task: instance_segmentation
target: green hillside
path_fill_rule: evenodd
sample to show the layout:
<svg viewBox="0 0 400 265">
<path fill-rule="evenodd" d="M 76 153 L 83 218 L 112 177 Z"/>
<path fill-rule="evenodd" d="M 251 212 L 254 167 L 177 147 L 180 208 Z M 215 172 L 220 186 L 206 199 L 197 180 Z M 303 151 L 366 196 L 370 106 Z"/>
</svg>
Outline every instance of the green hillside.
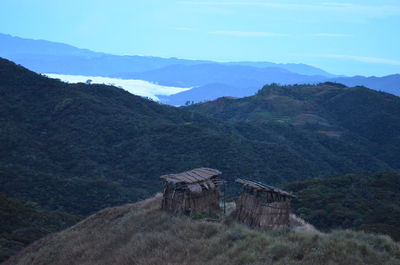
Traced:
<svg viewBox="0 0 400 265">
<path fill-rule="evenodd" d="M 186 217 L 175 217 L 160 211 L 160 197 L 136 203 L 103 210 L 91 216 L 71 228 L 38 241 L 11 258 L 5 265 L 73 265 L 77 264 L 118 265 L 138 264 L 143 265 L 179 264 L 201 265 L 205 264 L 256 265 L 266 264 L 287 265 L 347 265 L 351 264 L 364 265 L 400 264 L 400 246 L 388 237 L 360 232 L 341 231 L 325 234 L 316 231 L 299 228 L 264 232 L 250 229 L 233 221 L 218 223 L 192 220 Z"/>
<path fill-rule="evenodd" d="M 222 122 L 219 118 L 208 117 L 208 113 L 200 114 L 195 107 L 187 109 L 167 106 L 133 95 L 119 88 L 104 85 L 68 84 L 36 74 L 9 61 L 1 59 L 0 65 L 0 191 L 8 196 L 35 202 L 44 208 L 78 214 L 87 214 L 103 208 L 145 198 L 161 189 L 160 175 L 183 171 L 198 167 L 209 167 L 221 170 L 225 179 L 232 180 L 238 177 L 249 177 L 277 185 L 293 180 L 351 172 L 391 170 L 398 167 L 395 159 L 398 148 L 396 144 L 380 153 L 380 142 L 374 138 L 360 137 L 358 133 L 370 123 L 356 120 L 352 126 L 361 126 L 347 129 L 342 137 L 330 137 L 302 127 L 287 122 L 281 117 L 275 122 L 255 122 L 237 118 L 231 122 Z M 390 106 L 396 112 L 399 106 L 397 98 L 365 89 L 359 90 L 375 100 L 380 113 L 386 113 L 387 101 L 391 101 Z M 256 97 L 227 101 L 239 113 L 243 113 L 241 105 L 259 109 L 268 104 L 261 92 Z M 398 128 L 397 118 L 394 114 L 385 120 L 387 128 Z M 393 131 L 388 131 L 382 144 L 387 144 L 394 136 Z M 308 94 L 319 94 L 319 87 L 315 86 Z M 329 90 L 323 98 L 337 98 Z M 341 87 L 333 86 L 332 91 L 342 91 Z M 242 102 L 239 107 L 235 102 Z M 260 116 L 270 115 L 266 112 Z"/>
<path fill-rule="evenodd" d="M 153 194 L 161 189 L 159 176 L 168 173 L 178 172 L 197 167 L 211 167 L 220 169 L 229 180 L 237 176 L 254 174 L 259 177 L 274 179 L 277 176 L 293 179 L 311 174 L 318 175 L 309 161 L 304 161 L 297 153 L 286 146 L 271 142 L 260 143 L 250 140 L 238 133 L 230 126 L 188 111 L 156 103 L 131 94 L 119 88 L 103 85 L 68 84 L 41 76 L 5 60 L 0 60 L 0 127 L 2 131 L 0 135 L 0 191 L 10 196 L 36 202 L 46 208 L 81 214 L 86 214 L 110 206 L 138 200 Z"/>
<path fill-rule="evenodd" d="M 310 179 L 288 184 L 286 188 L 292 191 L 297 195 L 299 199 L 293 202 L 294 209 L 297 214 L 320 229 L 326 230 L 342 228 L 343 229 L 349 228 L 354 229 L 387 234 L 391 235 L 395 240 L 400 240 L 400 196 L 399 192 L 400 188 L 400 173 L 385 173 L 373 174 L 353 174 L 343 175 L 321 179 Z"/>
<path fill-rule="evenodd" d="M 73 225 L 79 221 L 80 217 L 60 212 L 50 212 L 42 209 L 33 203 L 31 203 L 5 197 L 3 194 L 0 194 L 0 262 L 5 260 L 12 255 L 13 255 L 34 241 L 48 234 L 60 231 L 61 230 Z"/>
<path fill-rule="evenodd" d="M 317 140 L 321 135 L 337 139 L 338 143 L 344 143 L 344 145 L 335 147 L 331 144 L 323 144 L 328 148 L 336 148 L 335 154 L 340 153 L 346 161 L 351 159 L 372 156 L 392 168 L 400 169 L 400 161 L 396 158 L 400 157 L 400 138 L 398 133 L 400 129 L 400 98 L 386 93 L 374 91 L 364 87 L 347 87 L 340 84 L 327 82 L 317 85 L 304 85 L 280 86 L 275 84 L 263 87 L 256 95 L 250 97 L 237 99 L 223 98 L 213 101 L 187 107 L 189 110 L 233 123 L 242 122 L 264 126 L 280 125 L 294 131 L 299 130 L 306 131 L 314 136 Z M 365 166 L 369 166 L 371 162 L 365 159 Z"/>
</svg>

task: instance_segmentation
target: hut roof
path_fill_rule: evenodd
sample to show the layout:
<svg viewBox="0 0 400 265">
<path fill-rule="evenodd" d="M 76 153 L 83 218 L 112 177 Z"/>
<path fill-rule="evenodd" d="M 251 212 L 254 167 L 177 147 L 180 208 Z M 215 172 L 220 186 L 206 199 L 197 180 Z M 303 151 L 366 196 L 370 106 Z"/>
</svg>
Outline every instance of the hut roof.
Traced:
<svg viewBox="0 0 400 265">
<path fill-rule="evenodd" d="M 178 183 L 192 184 L 200 182 L 208 181 L 209 180 L 213 177 L 221 174 L 221 172 L 215 169 L 207 168 L 199 168 L 180 173 L 164 175 L 159 178 L 164 178 L 167 182 Z"/>
<path fill-rule="evenodd" d="M 277 188 L 269 185 L 264 184 L 259 182 L 242 179 L 238 178 L 237 180 L 236 178 L 236 182 L 246 187 L 248 187 L 256 190 L 261 191 L 267 192 L 280 194 L 280 195 L 293 198 L 297 197 L 295 196 L 290 193 Z"/>
</svg>

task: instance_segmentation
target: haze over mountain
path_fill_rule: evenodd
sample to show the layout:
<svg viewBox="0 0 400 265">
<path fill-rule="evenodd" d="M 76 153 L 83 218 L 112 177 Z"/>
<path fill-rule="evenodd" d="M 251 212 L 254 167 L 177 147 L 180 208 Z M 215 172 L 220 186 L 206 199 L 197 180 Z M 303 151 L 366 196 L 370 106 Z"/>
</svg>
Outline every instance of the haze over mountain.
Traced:
<svg viewBox="0 0 400 265">
<path fill-rule="evenodd" d="M 184 87 L 193 86 L 200 86 L 212 83 L 223 83 L 231 86 L 244 87 L 262 87 L 264 84 L 272 82 L 283 83 L 302 83 L 313 82 L 314 80 L 323 79 L 323 76 L 313 76 L 299 74 L 277 67 L 269 67 L 259 68 L 251 66 L 232 65 L 228 65 L 213 63 L 208 64 L 200 64 L 188 66 L 184 65 L 173 65 L 158 69 L 139 73 L 116 74 L 115 76 L 127 79 L 141 79 L 156 82 L 165 85 L 171 85 Z"/>
<path fill-rule="evenodd" d="M 171 66 L 141 73 L 123 74 L 115 75 L 124 78 L 137 78 L 151 81 L 166 85 L 174 85 L 195 86 L 190 90 L 181 92 L 168 96 L 160 96 L 161 102 L 173 105 L 183 105 L 187 102 L 203 102 L 226 96 L 237 97 L 245 97 L 253 95 L 265 84 L 277 83 L 282 85 L 299 84 L 315 84 L 323 82 L 336 82 L 351 86 L 356 86 L 361 85 L 372 89 L 389 93 L 400 96 L 400 74 L 391 75 L 382 77 L 365 77 L 361 76 L 349 77 L 330 77 L 319 75 L 302 75 L 277 68 L 257 68 L 249 66 L 232 66 L 220 65 L 212 66 L 201 64 L 200 65 L 184 66 Z"/>
<path fill-rule="evenodd" d="M 348 86 L 355 86 L 359 85 L 363 86 L 380 91 L 382 91 L 399 96 L 400 96 L 400 74 L 395 74 L 382 77 L 373 77 L 375 76 L 368 77 L 361 76 L 347 77 L 349 78 L 344 77 L 340 77 L 332 78 L 330 81 L 346 84 Z"/>
<path fill-rule="evenodd" d="M 140 72 L 152 70 L 172 65 L 192 65 L 208 63 L 216 63 L 211 61 L 153 57 L 148 56 L 114 55 L 91 51 L 86 49 L 81 49 L 65 44 L 42 40 L 38 40 L 26 39 L 5 34 L 0 33 L 0 56 L 14 61 L 34 71 L 41 73 L 55 73 L 60 74 L 85 75 L 110 76 L 114 74 L 129 72 Z M 267 62 L 235 62 L 227 64 L 238 65 L 248 65 L 260 67 L 277 67 L 304 74 L 313 75 L 317 74 L 330 76 L 330 74 L 318 68 L 302 64 L 278 64 Z"/>
<path fill-rule="evenodd" d="M 237 62 L 219 63 L 210 61 L 192 60 L 139 56 L 125 56 L 111 55 L 73 47 L 65 44 L 46 41 L 25 39 L 4 34 L 0 34 L 0 56 L 10 59 L 40 73 L 49 73 L 75 75 L 104 76 L 128 79 L 137 79 L 144 80 L 167 86 L 195 87 L 191 90 L 168 96 L 152 95 L 161 99 L 161 102 L 173 105 L 183 105 L 187 102 L 202 102 L 224 96 L 244 97 L 252 95 L 263 85 L 271 83 L 287 84 L 306 83 L 313 84 L 328 81 L 336 81 L 350 86 L 363 85 L 377 90 L 400 95 L 400 75 L 394 75 L 383 77 L 336 77 L 318 68 L 303 64 L 277 64 L 269 62 Z"/>
</svg>

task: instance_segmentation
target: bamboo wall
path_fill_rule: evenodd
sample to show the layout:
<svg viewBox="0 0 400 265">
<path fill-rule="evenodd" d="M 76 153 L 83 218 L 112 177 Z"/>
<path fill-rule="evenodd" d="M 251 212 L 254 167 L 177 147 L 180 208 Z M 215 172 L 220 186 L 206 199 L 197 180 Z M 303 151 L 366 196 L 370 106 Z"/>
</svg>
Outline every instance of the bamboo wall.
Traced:
<svg viewBox="0 0 400 265">
<path fill-rule="evenodd" d="M 185 214 L 188 215 L 193 215 L 199 213 L 203 213 L 208 214 L 212 212 L 220 209 L 219 204 L 219 192 L 216 188 L 203 191 L 199 193 L 194 193 L 187 189 L 172 189 L 167 187 L 164 191 L 162 205 L 162 209 L 177 215 Z"/>
<path fill-rule="evenodd" d="M 248 225 L 252 227 L 258 227 L 269 230 L 289 225 L 290 203 L 287 201 L 281 201 L 266 203 L 264 203 L 260 197 L 243 191 L 238 201 L 235 215 L 236 219 L 240 222 Z"/>
</svg>

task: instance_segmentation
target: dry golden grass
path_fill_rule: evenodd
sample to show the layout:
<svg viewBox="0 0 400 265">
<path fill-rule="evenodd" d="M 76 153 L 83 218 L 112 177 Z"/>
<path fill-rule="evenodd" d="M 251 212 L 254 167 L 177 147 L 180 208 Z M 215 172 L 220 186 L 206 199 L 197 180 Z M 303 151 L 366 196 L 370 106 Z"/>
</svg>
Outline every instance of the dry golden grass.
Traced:
<svg viewBox="0 0 400 265">
<path fill-rule="evenodd" d="M 287 229 L 267 232 L 253 230 L 229 220 L 223 224 L 192 220 L 186 217 L 174 217 L 159 211 L 160 198 L 156 197 L 141 202 L 103 210 L 68 229 L 45 238 L 34 243 L 4 264 L 11 265 L 129 265 L 169 265 L 178 264 L 186 265 L 223 264 L 280 264 L 284 265 L 299 264 L 309 265 L 318 264 L 358 264 L 400 264 L 400 246 L 386 236 L 366 234 L 361 232 L 339 231 L 328 234 L 322 234 L 311 229 L 300 231 Z"/>
</svg>

